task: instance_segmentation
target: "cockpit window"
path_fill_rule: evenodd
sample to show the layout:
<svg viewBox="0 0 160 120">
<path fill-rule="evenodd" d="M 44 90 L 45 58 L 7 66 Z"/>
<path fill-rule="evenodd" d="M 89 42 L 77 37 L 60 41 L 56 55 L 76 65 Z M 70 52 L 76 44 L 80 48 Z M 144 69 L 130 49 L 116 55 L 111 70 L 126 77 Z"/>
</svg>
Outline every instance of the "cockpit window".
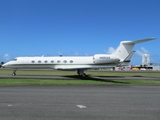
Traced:
<svg viewBox="0 0 160 120">
<path fill-rule="evenodd" d="M 13 59 L 13 61 L 17 61 L 17 59 Z"/>
</svg>

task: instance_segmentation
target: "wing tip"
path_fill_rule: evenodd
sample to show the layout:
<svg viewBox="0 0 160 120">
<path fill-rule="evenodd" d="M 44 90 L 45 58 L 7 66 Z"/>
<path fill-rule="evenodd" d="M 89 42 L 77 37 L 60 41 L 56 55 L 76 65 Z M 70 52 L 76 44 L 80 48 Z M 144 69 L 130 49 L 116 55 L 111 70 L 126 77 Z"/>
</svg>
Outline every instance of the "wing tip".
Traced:
<svg viewBox="0 0 160 120">
<path fill-rule="evenodd" d="M 158 38 L 155 37 L 151 37 L 146 39 L 150 40 L 154 40 Z"/>
</svg>

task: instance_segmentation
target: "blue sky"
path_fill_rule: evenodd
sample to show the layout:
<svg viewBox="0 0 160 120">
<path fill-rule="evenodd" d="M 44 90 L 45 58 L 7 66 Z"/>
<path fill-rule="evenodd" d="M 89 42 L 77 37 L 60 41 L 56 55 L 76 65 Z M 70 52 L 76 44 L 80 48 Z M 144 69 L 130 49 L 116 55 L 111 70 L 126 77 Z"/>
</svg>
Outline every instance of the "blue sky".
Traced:
<svg viewBox="0 0 160 120">
<path fill-rule="evenodd" d="M 134 56 L 131 64 L 141 64 L 141 58 L 140 54 L 145 53 L 149 53 L 151 57 L 151 62 L 160 63 L 160 55 L 159 51 L 160 41 L 160 14 L 159 16 L 160 8 L 160 0 L 0 0 L 0 61 L 7 61 L 12 59 L 18 56 L 39 56 L 43 55 L 48 56 L 53 56 L 61 54 L 64 55 L 91 55 L 99 53 L 105 53 L 109 52 L 109 49 L 113 50 L 117 48 L 120 41 L 125 40 L 134 40 L 146 38 L 151 37 L 156 37 L 157 40 L 139 44 L 134 47 L 137 52 Z"/>
</svg>

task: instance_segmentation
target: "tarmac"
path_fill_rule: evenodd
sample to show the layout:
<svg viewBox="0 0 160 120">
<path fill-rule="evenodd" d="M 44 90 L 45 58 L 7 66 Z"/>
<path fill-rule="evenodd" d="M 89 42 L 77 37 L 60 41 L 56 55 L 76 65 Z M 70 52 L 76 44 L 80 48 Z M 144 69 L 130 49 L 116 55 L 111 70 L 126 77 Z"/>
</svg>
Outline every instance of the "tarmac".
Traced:
<svg viewBox="0 0 160 120">
<path fill-rule="evenodd" d="M 108 119 L 113 120 L 136 120 L 152 120 L 150 119 L 159 120 L 160 118 L 160 99 L 160 86 L 158 85 L 104 85 L 49 85 L 44 86 L 24 85 L 20 86 L 18 85 L 14 86 L 10 85 L 9 86 L 1 85 L 0 88 L 0 119 L 5 120 L 45 120 L 54 120 L 52 119 L 61 120 L 79 120 L 83 119 L 88 120 L 104 120 Z M 87 76 L 85 79 L 108 81 L 106 80 L 118 80 L 122 79 L 129 80 L 160 80 L 160 77 L 147 77 L 135 76 L 131 77 L 119 76 Z M 84 79 L 79 77 L 77 75 L 73 76 L 60 76 L 24 75 L 19 75 L 15 76 L 9 75 L 0 75 L 0 78 L 22 78 L 45 79 L 49 79 L 54 80 L 61 79 L 65 80 L 74 79 Z"/>
<path fill-rule="evenodd" d="M 54 79 L 58 80 L 59 79 L 68 80 L 73 79 L 71 80 L 76 79 L 86 79 L 90 80 L 88 79 L 95 80 L 123 80 L 121 79 L 126 80 L 160 80 L 160 79 L 159 75 L 158 77 L 152 77 L 154 76 L 149 77 L 141 76 L 134 76 L 130 77 L 124 76 L 87 76 L 84 78 L 79 77 L 78 75 L 70 76 L 63 76 L 47 75 L 18 75 L 14 76 L 10 75 L 0 75 L 0 78 L 23 78 L 38 79 L 50 79 L 54 80 Z"/>
<path fill-rule="evenodd" d="M 0 119 L 3 120 L 83 120 L 128 120 L 160 120 L 160 86 L 144 85 L 146 86 L 136 85 L 70 85 L 36 86 L 32 86 L 26 85 L 28 86 L 0 86 Z"/>
</svg>

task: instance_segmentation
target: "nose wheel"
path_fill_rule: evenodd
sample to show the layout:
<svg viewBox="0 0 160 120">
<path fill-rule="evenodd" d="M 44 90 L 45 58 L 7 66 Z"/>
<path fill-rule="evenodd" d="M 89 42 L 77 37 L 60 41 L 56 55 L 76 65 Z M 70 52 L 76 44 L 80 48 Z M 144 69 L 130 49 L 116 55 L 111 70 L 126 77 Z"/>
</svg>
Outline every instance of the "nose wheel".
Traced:
<svg viewBox="0 0 160 120">
<path fill-rule="evenodd" d="M 16 70 L 14 70 L 12 74 L 14 76 L 16 76 Z"/>
</svg>

